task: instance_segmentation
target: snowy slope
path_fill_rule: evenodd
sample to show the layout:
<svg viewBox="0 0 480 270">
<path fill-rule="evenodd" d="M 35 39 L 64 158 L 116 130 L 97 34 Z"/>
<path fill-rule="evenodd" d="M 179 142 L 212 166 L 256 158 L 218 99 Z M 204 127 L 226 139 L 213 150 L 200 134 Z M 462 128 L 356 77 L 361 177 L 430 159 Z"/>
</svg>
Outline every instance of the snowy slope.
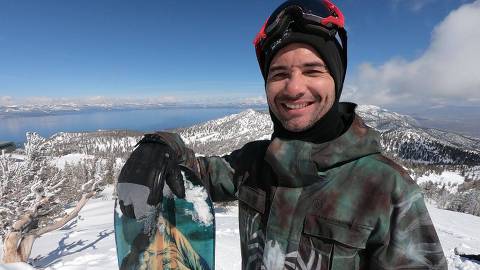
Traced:
<svg viewBox="0 0 480 270">
<path fill-rule="evenodd" d="M 91 270 L 118 269 L 115 251 L 115 243 L 113 229 L 113 206 L 114 202 L 110 196 L 112 189 L 105 190 L 103 198 L 91 199 L 80 213 L 81 217 L 60 230 L 47 234 L 35 242 L 31 258 L 35 258 L 31 263 L 37 268 L 73 270 L 87 269 Z M 449 269 L 467 269 L 480 270 L 480 263 L 461 259 L 452 252 L 455 247 L 460 247 L 464 250 L 480 253 L 480 217 L 460 213 L 437 209 L 429 205 L 429 211 L 438 233 L 449 264 Z M 221 270 L 226 269 L 230 270 L 241 269 L 238 223 L 238 214 L 235 207 L 217 209 L 216 220 L 217 230 L 216 269 Z M 12 266 L 0 265 L 0 269 L 31 269 L 25 265 L 18 265 Z"/>
<path fill-rule="evenodd" d="M 449 269 L 480 269 L 480 262 L 471 261 L 463 259 L 453 253 L 453 249 L 457 247 L 462 250 L 476 254 L 480 254 L 480 217 L 470 215 L 451 211 L 438 209 L 430 205 L 429 204 L 428 209 L 440 240 L 445 254 L 449 263 Z"/>
<path fill-rule="evenodd" d="M 428 175 L 423 175 L 417 178 L 416 181 L 418 185 L 420 185 L 427 182 L 431 182 L 436 185 L 439 186 L 444 186 L 449 192 L 453 192 L 454 193 L 458 191 L 458 186 L 464 183 L 465 179 L 465 177 L 461 175 L 457 172 L 449 171 L 444 171 L 439 174 L 435 173 L 432 173 Z"/>
<path fill-rule="evenodd" d="M 403 115 L 372 105 L 357 106 L 356 113 L 361 116 L 367 125 L 375 129 L 381 133 L 381 142 L 386 151 L 391 153 L 403 159 L 408 160 L 433 164 L 476 164 L 480 163 L 480 141 L 479 139 L 436 129 L 420 127 L 419 123 L 410 116 Z"/>
</svg>

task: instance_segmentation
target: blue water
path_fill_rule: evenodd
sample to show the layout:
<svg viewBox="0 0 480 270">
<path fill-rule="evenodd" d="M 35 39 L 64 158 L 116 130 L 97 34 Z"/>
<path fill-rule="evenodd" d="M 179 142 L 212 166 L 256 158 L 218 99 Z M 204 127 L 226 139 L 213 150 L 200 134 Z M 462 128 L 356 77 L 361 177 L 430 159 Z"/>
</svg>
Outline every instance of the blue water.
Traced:
<svg viewBox="0 0 480 270">
<path fill-rule="evenodd" d="M 39 116 L 19 116 L 8 118 L 0 118 L 0 141 L 13 141 L 17 143 L 21 143 L 25 141 L 25 132 L 30 131 L 37 132 L 44 137 L 48 137 L 58 132 L 77 132 L 103 130 L 125 130 L 150 131 L 184 127 L 236 113 L 245 110 L 240 108 L 164 108 L 162 109 L 138 110 L 87 112 L 70 114 Z"/>
</svg>

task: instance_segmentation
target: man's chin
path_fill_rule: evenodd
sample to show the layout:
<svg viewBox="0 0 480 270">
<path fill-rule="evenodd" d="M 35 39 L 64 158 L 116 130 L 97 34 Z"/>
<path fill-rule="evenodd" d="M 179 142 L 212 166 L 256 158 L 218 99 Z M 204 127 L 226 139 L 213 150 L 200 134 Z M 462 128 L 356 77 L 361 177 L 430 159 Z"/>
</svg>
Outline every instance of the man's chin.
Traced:
<svg viewBox="0 0 480 270">
<path fill-rule="evenodd" d="M 301 132 L 307 130 L 313 126 L 313 123 L 294 123 L 284 122 L 283 125 L 283 127 L 287 130 L 291 132 L 297 132 L 295 133 Z"/>
</svg>

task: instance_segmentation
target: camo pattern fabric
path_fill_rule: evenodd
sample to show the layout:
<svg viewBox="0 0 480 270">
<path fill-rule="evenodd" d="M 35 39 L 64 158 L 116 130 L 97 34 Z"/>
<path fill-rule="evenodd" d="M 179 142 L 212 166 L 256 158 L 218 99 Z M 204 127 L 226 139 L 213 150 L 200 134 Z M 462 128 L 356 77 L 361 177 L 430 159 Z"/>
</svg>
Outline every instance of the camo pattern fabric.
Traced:
<svg viewBox="0 0 480 270">
<path fill-rule="evenodd" d="M 294 140 L 254 141 L 226 156 L 194 157 L 193 152 L 184 146 L 179 136 L 172 136 L 172 141 L 182 153 L 185 164 L 195 170 L 215 201 L 239 200 L 239 226 L 243 269 L 333 269 L 337 270 L 376 269 L 447 269 L 447 263 L 434 227 L 431 221 L 419 188 L 404 169 L 380 153 L 379 134 L 365 125 L 361 118 L 353 113 L 354 107 L 350 111 L 354 118 L 350 127 L 343 135 L 327 143 L 317 144 Z"/>
</svg>

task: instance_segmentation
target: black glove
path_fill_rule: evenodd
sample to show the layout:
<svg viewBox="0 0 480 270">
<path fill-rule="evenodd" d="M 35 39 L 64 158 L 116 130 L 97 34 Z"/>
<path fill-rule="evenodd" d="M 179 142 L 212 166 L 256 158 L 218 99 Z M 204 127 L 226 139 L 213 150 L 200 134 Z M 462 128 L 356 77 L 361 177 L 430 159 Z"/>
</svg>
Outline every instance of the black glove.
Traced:
<svg viewBox="0 0 480 270">
<path fill-rule="evenodd" d="M 163 195 L 164 183 L 166 182 L 171 191 L 178 197 L 185 198 L 185 190 L 179 164 L 177 153 L 157 134 L 147 134 L 137 143 L 136 147 L 123 167 L 118 179 L 117 190 L 119 203 L 121 210 L 127 217 L 140 219 L 144 217 L 149 209 L 157 206 L 163 200 Z"/>
</svg>

